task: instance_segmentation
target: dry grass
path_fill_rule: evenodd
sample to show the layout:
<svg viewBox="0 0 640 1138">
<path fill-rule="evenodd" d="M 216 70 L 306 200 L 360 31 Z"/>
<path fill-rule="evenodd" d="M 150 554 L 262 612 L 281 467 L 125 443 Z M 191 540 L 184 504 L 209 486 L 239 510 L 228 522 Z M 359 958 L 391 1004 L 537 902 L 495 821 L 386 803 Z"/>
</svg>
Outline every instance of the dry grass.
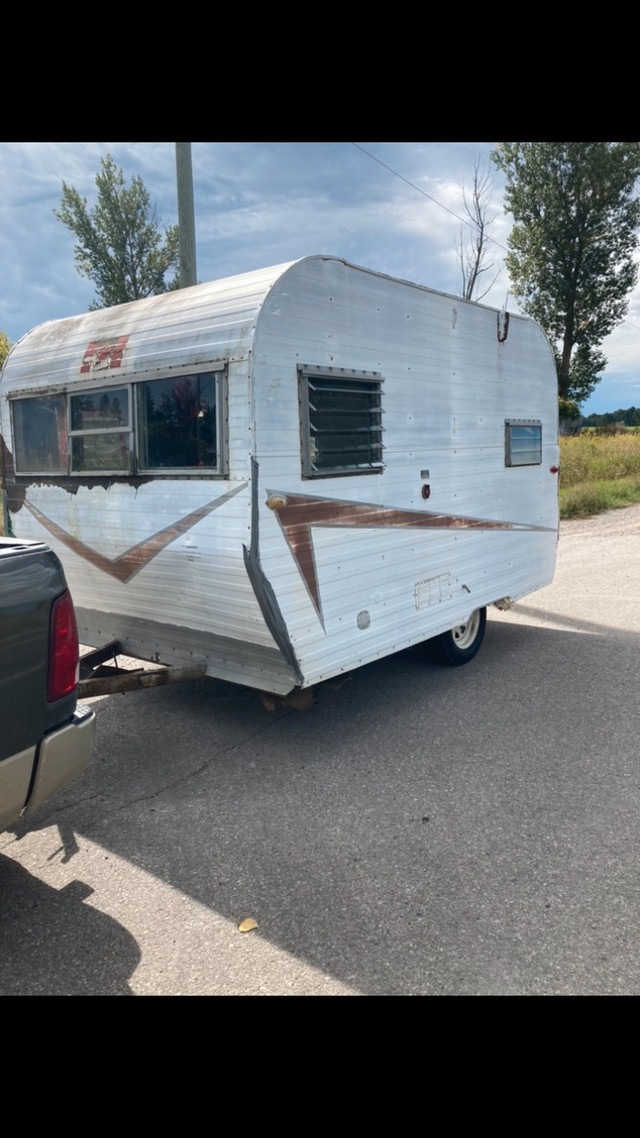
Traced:
<svg viewBox="0 0 640 1138">
<path fill-rule="evenodd" d="M 576 437 L 560 438 L 560 476 L 559 489 L 560 513 L 563 518 L 580 517 L 640 502 L 640 438 L 638 434 L 631 432 L 610 437 L 585 434 Z"/>
</svg>

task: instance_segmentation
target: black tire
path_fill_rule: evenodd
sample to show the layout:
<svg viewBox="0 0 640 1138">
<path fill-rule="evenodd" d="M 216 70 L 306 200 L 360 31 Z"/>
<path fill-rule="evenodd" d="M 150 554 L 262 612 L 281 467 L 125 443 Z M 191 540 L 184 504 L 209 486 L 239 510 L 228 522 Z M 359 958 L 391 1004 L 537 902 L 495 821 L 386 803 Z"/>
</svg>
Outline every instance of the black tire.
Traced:
<svg viewBox="0 0 640 1138">
<path fill-rule="evenodd" d="M 481 646 L 484 637 L 486 625 L 486 607 L 473 611 L 465 623 L 454 628 L 436 638 L 437 654 L 443 663 L 453 666 L 460 666 L 470 661 L 477 653 Z"/>
</svg>

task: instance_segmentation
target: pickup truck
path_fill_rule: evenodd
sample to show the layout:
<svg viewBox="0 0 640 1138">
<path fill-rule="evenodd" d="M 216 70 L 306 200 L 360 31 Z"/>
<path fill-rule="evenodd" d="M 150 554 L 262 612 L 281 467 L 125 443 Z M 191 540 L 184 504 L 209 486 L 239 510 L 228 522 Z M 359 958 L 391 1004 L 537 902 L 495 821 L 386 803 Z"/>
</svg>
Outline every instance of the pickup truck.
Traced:
<svg viewBox="0 0 640 1138">
<path fill-rule="evenodd" d="M 95 730 L 95 712 L 77 703 L 79 648 L 74 608 L 59 558 L 45 543 L 0 536 L 0 831 L 7 829 L 21 814 L 31 812 L 83 771 L 91 753 Z"/>
</svg>

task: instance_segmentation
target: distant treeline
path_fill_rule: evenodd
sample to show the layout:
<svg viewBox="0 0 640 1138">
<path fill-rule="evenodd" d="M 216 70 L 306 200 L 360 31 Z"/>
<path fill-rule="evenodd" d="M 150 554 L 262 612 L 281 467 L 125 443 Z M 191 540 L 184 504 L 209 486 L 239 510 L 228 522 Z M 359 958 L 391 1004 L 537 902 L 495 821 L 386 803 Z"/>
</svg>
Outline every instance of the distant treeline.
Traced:
<svg viewBox="0 0 640 1138">
<path fill-rule="evenodd" d="M 609 413 L 597 414 L 592 414 L 581 419 L 581 427 L 599 427 L 619 424 L 622 423 L 628 426 L 636 426 L 640 427 L 640 409 L 633 406 L 625 410 L 620 409 Z"/>
</svg>

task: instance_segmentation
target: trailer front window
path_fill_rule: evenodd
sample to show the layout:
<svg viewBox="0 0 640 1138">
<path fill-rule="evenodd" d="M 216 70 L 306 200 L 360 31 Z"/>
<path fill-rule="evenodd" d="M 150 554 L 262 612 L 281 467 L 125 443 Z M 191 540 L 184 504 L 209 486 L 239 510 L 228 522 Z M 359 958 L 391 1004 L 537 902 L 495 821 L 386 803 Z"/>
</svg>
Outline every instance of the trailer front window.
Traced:
<svg viewBox="0 0 640 1138">
<path fill-rule="evenodd" d="M 111 388 L 70 396 L 70 413 L 71 473 L 129 472 L 131 465 L 131 430 L 128 388 Z"/>
<path fill-rule="evenodd" d="M 140 383 L 138 387 L 138 456 L 140 470 L 188 470 L 199 469 L 216 470 L 218 466 L 216 389 L 216 373 L 200 373 Z"/>
<path fill-rule="evenodd" d="M 41 473 L 46 474 L 67 473 L 67 438 L 66 401 L 64 395 L 52 395 L 39 398 L 17 399 L 12 404 L 16 465 L 16 473 Z"/>
<path fill-rule="evenodd" d="M 381 376 L 377 373 L 368 373 L 344 369 L 300 367 L 301 396 L 302 456 L 303 475 L 308 478 L 350 474 L 375 473 L 382 470 L 382 437 Z"/>
<path fill-rule="evenodd" d="M 97 389 L 85 384 L 79 393 L 62 393 L 11 400 L 17 475 L 54 474 L 93 476 L 151 473 L 166 475 L 219 475 L 223 473 L 226 449 L 221 423 L 226 396 L 226 367 L 211 363 L 206 372 L 182 374 L 115 384 Z"/>
</svg>

